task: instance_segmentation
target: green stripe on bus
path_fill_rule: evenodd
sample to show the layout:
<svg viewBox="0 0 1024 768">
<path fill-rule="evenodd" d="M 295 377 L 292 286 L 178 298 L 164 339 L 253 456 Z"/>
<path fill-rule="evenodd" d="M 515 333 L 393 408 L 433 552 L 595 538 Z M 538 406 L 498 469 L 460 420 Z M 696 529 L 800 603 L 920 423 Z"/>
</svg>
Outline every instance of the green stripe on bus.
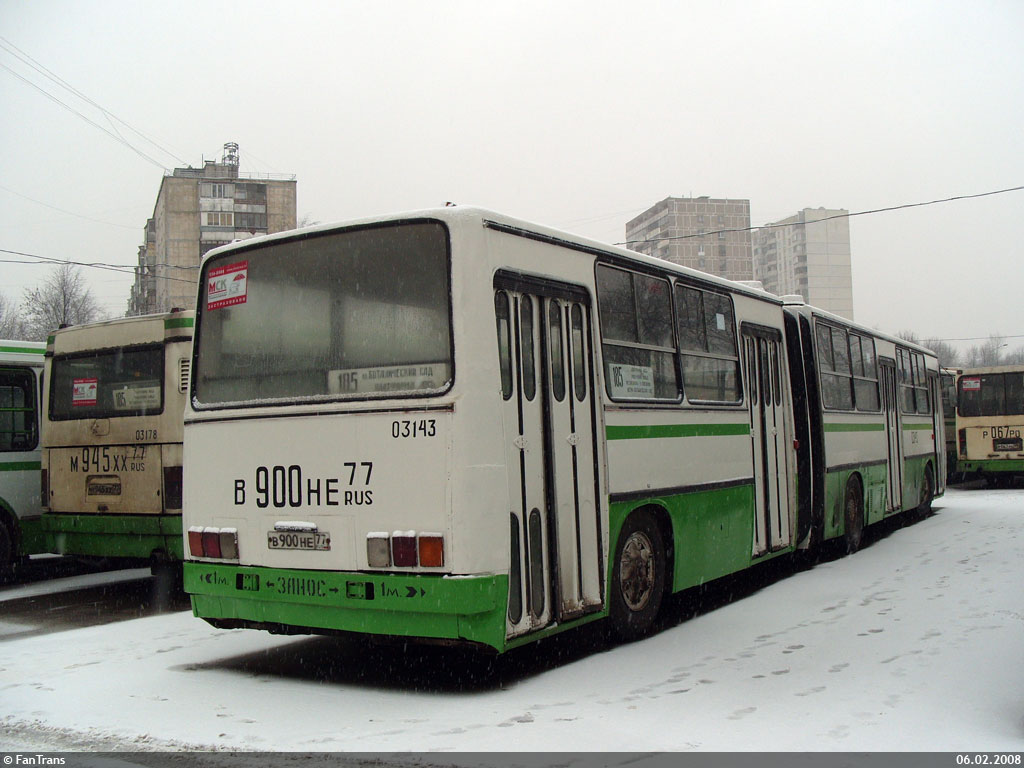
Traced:
<svg viewBox="0 0 1024 768">
<path fill-rule="evenodd" d="M 914 431 L 918 430 L 925 431 L 932 430 L 933 426 L 932 422 L 927 422 L 925 423 L 907 423 L 903 424 L 903 429 L 906 431 Z"/>
<path fill-rule="evenodd" d="M 828 424 L 824 424 L 824 432 L 857 432 L 884 431 L 885 426 L 881 423 L 871 423 L 867 424 L 851 423 L 832 423 Z"/>
<path fill-rule="evenodd" d="M 0 471 L 36 471 L 41 470 L 41 461 L 24 461 L 20 462 L 0 462 Z"/>
<path fill-rule="evenodd" d="M 194 318 L 171 318 L 164 321 L 165 330 L 180 328 L 189 328 L 194 327 Z"/>
<path fill-rule="evenodd" d="M 745 423 L 735 424 L 687 424 L 665 425 L 627 426 L 606 426 L 606 436 L 608 440 L 648 439 L 659 438 L 704 437 L 733 436 L 739 435 L 750 436 L 750 426 Z"/>
<path fill-rule="evenodd" d="M 0 346 L 0 352 L 9 353 L 36 354 L 41 356 L 45 354 L 45 349 L 43 348 L 24 347 L 16 346 Z"/>
</svg>

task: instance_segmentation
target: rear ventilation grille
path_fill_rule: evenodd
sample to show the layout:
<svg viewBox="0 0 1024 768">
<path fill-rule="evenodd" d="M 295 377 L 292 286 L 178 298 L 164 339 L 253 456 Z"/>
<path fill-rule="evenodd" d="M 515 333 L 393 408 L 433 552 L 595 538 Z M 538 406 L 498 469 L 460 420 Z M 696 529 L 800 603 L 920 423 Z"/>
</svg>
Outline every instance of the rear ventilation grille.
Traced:
<svg viewBox="0 0 1024 768">
<path fill-rule="evenodd" d="M 187 393 L 189 384 L 190 366 L 190 359 L 179 359 L 179 391 L 182 393 Z"/>
</svg>

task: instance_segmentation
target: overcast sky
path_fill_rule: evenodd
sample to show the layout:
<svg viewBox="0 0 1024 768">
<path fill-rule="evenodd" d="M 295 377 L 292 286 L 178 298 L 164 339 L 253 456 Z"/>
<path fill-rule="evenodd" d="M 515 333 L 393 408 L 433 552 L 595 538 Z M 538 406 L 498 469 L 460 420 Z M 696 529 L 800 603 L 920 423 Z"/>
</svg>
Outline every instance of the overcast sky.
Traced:
<svg viewBox="0 0 1024 768">
<path fill-rule="evenodd" d="M 220 158 L 225 141 L 239 143 L 242 172 L 296 174 L 299 216 L 328 221 L 456 203 L 479 205 L 609 242 L 622 242 L 625 222 L 665 196 L 749 198 L 753 225 L 784 218 L 805 207 L 843 208 L 855 212 L 1024 186 L 1024 1 L 809 2 L 446 2 L 83 2 L 0 0 L 0 249 L 54 258 L 132 266 L 165 169 Z M 1024 346 L 1023 191 L 851 218 L 855 319 L 874 327 L 948 339 L 1004 334 L 1012 348 Z M 89 268 L 87 278 L 107 313 L 123 315 L 132 279 L 114 272 Z M 0 292 L 13 300 L 46 276 L 47 267 L 0 263 Z M 91 99 L 92 105 L 59 87 L 12 54 L 11 45 Z M 157 142 L 157 147 L 105 116 L 96 105 Z M 80 114 L 75 114 L 20 78 L 26 78 Z M 85 120 L 122 135 L 130 147 Z"/>
</svg>

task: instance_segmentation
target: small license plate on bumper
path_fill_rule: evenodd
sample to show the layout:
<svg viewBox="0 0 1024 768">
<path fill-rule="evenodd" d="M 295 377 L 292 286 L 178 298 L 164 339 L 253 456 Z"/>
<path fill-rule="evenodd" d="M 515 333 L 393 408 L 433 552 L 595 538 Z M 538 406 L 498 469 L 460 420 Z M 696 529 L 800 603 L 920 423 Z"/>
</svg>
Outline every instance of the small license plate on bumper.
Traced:
<svg viewBox="0 0 1024 768">
<path fill-rule="evenodd" d="M 275 550 L 295 550 L 330 551 L 330 534 L 326 532 L 280 531 L 268 531 L 268 548 Z"/>
<path fill-rule="evenodd" d="M 1024 445 L 1022 445 L 1022 438 L 1019 437 L 1015 438 L 995 438 L 993 441 L 993 450 L 996 452 L 1020 452 L 1024 451 Z"/>
</svg>

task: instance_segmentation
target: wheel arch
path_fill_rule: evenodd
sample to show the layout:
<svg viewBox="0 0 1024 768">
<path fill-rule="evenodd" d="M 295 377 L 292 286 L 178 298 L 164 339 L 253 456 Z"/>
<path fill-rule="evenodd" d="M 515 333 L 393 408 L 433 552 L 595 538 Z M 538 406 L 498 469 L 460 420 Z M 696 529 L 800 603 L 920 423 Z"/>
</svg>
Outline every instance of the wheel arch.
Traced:
<svg viewBox="0 0 1024 768">
<path fill-rule="evenodd" d="M 665 550 L 666 564 L 666 576 L 664 590 L 666 595 L 673 593 L 676 579 L 675 566 L 676 547 L 675 542 L 675 526 L 668 508 L 664 503 L 658 500 L 648 499 L 639 502 L 623 510 L 614 529 L 615 537 L 610 543 L 609 547 L 610 553 L 608 559 L 610 580 L 612 575 L 614 554 L 618 549 L 619 537 L 627 519 L 637 513 L 647 513 L 652 517 L 659 530 Z"/>
</svg>

